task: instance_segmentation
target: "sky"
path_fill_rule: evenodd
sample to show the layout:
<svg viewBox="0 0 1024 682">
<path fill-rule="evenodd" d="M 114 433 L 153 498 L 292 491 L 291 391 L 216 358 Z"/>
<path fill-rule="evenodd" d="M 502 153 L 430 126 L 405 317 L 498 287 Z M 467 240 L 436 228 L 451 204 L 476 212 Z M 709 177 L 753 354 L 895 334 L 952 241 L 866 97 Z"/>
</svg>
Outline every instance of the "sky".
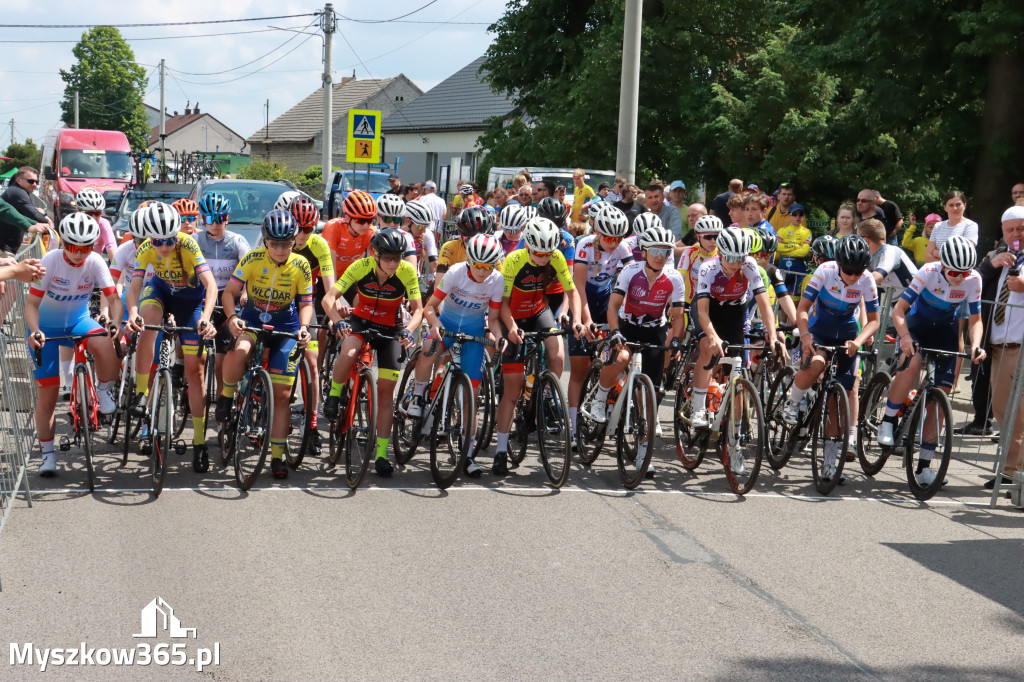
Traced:
<svg viewBox="0 0 1024 682">
<path fill-rule="evenodd" d="M 119 28 L 133 50 L 137 62 L 151 73 L 144 102 L 159 108 L 159 80 L 156 67 L 161 58 L 166 59 L 165 104 L 169 113 L 183 113 L 188 101 L 246 138 L 264 126 L 264 104 L 269 97 L 271 121 L 321 86 L 323 47 L 316 16 L 304 16 L 273 20 L 184 26 Z M 324 5 L 305 0 L 237 0 L 219 5 L 205 0 L 149 0 L 130 4 L 120 0 L 69 1 L 53 0 L 47 3 L 4 3 L 0 31 L 0 150 L 11 141 L 10 119 L 14 119 L 15 141 L 31 138 L 39 145 L 47 130 L 60 124 L 60 107 L 64 86 L 58 72 L 74 64 L 72 49 L 87 28 L 13 28 L 9 25 L 107 25 L 221 20 L 308 14 L 323 10 Z M 357 78 L 384 78 L 403 73 L 425 92 L 483 54 L 493 39 L 486 28 L 503 14 L 507 0 L 395 0 L 385 5 L 347 0 L 332 2 L 339 19 L 332 52 L 334 83 L 355 72 Z M 402 20 L 384 23 L 361 23 L 344 19 L 389 20 L 430 5 Z M 232 33 L 224 36 L 147 40 L 141 38 L 194 35 Z M 311 37 L 294 31 L 315 32 Z"/>
</svg>

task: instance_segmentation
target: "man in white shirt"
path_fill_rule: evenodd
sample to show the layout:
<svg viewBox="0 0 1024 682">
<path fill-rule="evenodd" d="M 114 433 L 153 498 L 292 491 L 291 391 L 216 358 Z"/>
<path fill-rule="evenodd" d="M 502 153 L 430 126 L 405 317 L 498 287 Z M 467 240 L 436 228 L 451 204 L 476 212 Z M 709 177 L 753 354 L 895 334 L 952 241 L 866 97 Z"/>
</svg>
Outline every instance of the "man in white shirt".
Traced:
<svg viewBox="0 0 1024 682">
<path fill-rule="evenodd" d="M 431 209 L 435 217 L 435 221 L 430 227 L 436 234 L 440 234 L 442 230 L 443 224 L 447 217 L 447 208 L 444 201 L 436 194 L 437 190 L 437 186 L 435 182 L 430 179 L 423 183 L 424 192 L 417 200 L 428 205 Z"/>
</svg>

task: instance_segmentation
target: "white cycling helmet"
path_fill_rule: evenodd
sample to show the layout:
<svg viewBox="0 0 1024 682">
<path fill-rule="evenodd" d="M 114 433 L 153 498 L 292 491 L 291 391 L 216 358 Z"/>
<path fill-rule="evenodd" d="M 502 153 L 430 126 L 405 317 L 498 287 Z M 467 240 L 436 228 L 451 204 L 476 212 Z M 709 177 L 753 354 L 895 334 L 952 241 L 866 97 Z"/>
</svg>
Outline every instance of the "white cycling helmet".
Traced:
<svg viewBox="0 0 1024 682">
<path fill-rule="evenodd" d="M 511 224 L 514 219 L 514 215 L 520 211 L 522 207 L 518 204 L 510 204 L 501 209 L 498 218 L 503 230 L 505 230 L 505 226 Z M 518 228 L 507 231 L 517 231 Z"/>
<path fill-rule="evenodd" d="M 434 222 L 434 217 L 430 208 L 424 203 L 417 201 L 412 201 L 405 203 L 402 216 L 409 219 L 415 224 L 423 226 L 429 225 Z"/>
<path fill-rule="evenodd" d="M 474 194 L 474 189 L 472 185 L 467 182 L 459 187 L 459 193 L 462 195 L 469 196 Z"/>
<path fill-rule="evenodd" d="M 466 250 L 467 261 L 474 263 L 491 264 L 497 264 L 501 259 L 504 252 L 495 236 L 488 234 L 476 234 L 467 241 L 465 246 Z"/>
<path fill-rule="evenodd" d="M 529 250 L 536 252 L 553 252 L 561 242 L 561 231 L 551 220 L 537 216 L 531 220 L 524 226 L 522 238 Z"/>
<path fill-rule="evenodd" d="M 508 221 L 502 219 L 502 230 L 509 233 L 520 232 L 533 219 L 538 217 L 536 208 L 531 206 L 519 206 Z"/>
<path fill-rule="evenodd" d="M 699 234 L 713 234 L 717 235 L 721 233 L 724 228 L 723 222 L 717 216 L 708 214 L 698 218 L 694 225 L 694 231 Z"/>
<path fill-rule="evenodd" d="M 404 214 L 406 202 L 400 196 L 393 194 L 381 194 L 376 201 L 379 216 L 390 218 L 402 218 Z"/>
<path fill-rule="evenodd" d="M 724 257 L 739 258 L 749 255 L 751 247 L 751 237 L 745 230 L 735 227 L 730 227 L 722 230 L 718 236 L 716 243 L 719 255 Z"/>
<path fill-rule="evenodd" d="M 302 196 L 300 192 L 294 190 L 290 190 L 282 193 L 275 202 L 274 210 L 289 210 L 291 205 L 294 200 Z"/>
<path fill-rule="evenodd" d="M 597 212 L 593 225 L 594 231 L 603 236 L 623 238 L 629 233 L 629 224 L 628 219 L 622 211 L 616 207 L 605 204 Z"/>
<path fill-rule="evenodd" d="M 59 225 L 59 235 L 64 242 L 78 246 L 87 246 L 95 244 L 100 234 L 100 229 L 97 220 L 85 213 L 78 212 L 69 214 L 62 219 Z"/>
<path fill-rule="evenodd" d="M 168 239 L 177 235 L 180 229 L 180 216 L 172 206 L 161 202 L 153 202 L 146 208 L 141 220 L 147 236 L 152 239 Z"/>
<path fill-rule="evenodd" d="M 105 207 L 106 203 L 102 193 L 93 188 L 84 188 L 75 197 L 75 202 L 80 211 L 102 211 Z"/>
<path fill-rule="evenodd" d="M 666 247 L 670 248 L 674 247 L 676 240 L 670 231 L 662 225 L 658 225 L 650 228 L 640 235 L 639 240 L 639 244 L 642 249 L 647 249 L 657 247 Z"/>
<path fill-rule="evenodd" d="M 636 216 L 633 223 L 633 232 L 641 238 L 647 230 L 657 227 L 664 227 L 660 217 L 651 212 L 645 212 Z"/>
<path fill-rule="evenodd" d="M 977 254 L 975 246 L 965 237 L 957 235 L 949 237 L 940 249 L 940 258 L 942 265 L 952 270 L 959 271 L 967 271 L 973 269 L 977 262 Z"/>
<path fill-rule="evenodd" d="M 129 225 L 129 231 L 134 238 L 144 240 L 149 237 L 143 219 L 148 207 L 141 207 L 134 210 L 130 215 L 128 223 Z"/>
</svg>

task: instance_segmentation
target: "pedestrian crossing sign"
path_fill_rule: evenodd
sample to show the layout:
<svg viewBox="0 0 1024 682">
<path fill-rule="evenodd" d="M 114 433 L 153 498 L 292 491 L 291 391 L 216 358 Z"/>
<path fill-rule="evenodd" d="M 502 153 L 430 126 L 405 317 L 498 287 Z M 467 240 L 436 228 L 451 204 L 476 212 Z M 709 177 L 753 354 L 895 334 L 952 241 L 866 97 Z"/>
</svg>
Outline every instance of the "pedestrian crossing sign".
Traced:
<svg viewBox="0 0 1024 682">
<path fill-rule="evenodd" d="M 381 143 L 380 134 L 381 112 L 373 110 L 348 110 L 348 135 L 346 161 L 358 163 L 380 163 Z"/>
</svg>

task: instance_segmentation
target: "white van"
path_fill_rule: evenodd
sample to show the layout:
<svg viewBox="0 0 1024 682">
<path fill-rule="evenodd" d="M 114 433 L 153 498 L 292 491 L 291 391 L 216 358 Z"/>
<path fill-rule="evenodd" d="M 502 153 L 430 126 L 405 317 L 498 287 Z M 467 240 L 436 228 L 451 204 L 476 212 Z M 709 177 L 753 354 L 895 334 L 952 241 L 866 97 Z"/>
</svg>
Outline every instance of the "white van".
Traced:
<svg viewBox="0 0 1024 682">
<path fill-rule="evenodd" d="M 551 180 L 556 185 L 564 185 L 566 189 L 566 200 L 572 203 L 575 186 L 572 179 L 575 168 L 526 167 L 492 167 L 488 173 L 487 187 L 488 191 L 496 187 L 511 188 L 514 176 L 524 169 L 530 173 L 534 183 L 540 180 Z M 597 170 L 585 169 L 585 184 L 590 186 L 596 191 L 601 182 L 608 182 L 610 186 L 614 186 L 615 171 L 609 170 Z"/>
</svg>

